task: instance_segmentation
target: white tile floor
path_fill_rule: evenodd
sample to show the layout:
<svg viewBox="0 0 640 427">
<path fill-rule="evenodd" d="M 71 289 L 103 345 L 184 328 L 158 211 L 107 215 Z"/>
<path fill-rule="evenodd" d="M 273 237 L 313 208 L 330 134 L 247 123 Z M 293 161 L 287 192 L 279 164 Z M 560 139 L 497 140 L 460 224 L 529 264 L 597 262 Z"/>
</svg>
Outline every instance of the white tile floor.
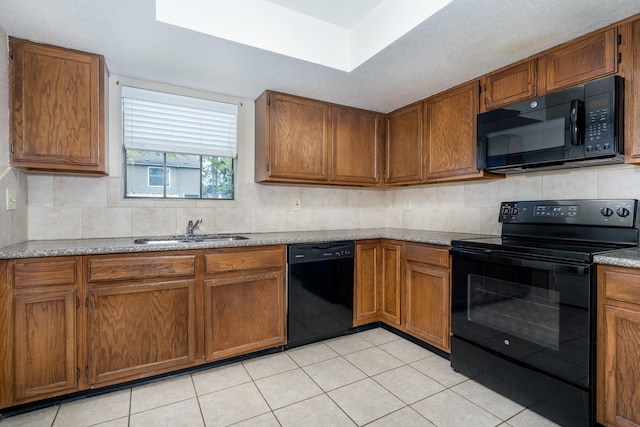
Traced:
<svg viewBox="0 0 640 427">
<path fill-rule="evenodd" d="M 116 427 L 167 426 L 319 426 L 323 427 L 344 426 L 458 426 L 547 427 L 555 424 L 453 371 L 447 360 L 384 329 L 373 329 L 367 331 L 196 373 L 76 401 L 0 420 L 0 427 L 29 426 L 81 427 L 88 426 Z"/>
</svg>

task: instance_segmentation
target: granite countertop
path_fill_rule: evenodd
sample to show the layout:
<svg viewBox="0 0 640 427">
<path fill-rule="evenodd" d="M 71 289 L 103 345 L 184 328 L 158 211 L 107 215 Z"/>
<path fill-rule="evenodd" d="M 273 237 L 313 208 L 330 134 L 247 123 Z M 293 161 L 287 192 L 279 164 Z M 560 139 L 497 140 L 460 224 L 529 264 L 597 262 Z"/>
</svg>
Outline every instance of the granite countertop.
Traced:
<svg viewBox="0 0 640 427">
<path fill-rule="evenodd" d="M 640 268 L 640 247 L 633 247 L 635 248 L 622 249 L 604 253 L 594 256 L 594 262 L 598 264 L 618 266 L 625 267 Z"/>
<path fill-rule="evenodd" d="M 479 234 L 432 231 L 386 228 L 371 229 L 316 231 L 281 232 L 271 233 L 236 233 L 250 238 L 246 240 L 233 240 L 167 244 L 156 244 L 150 245 L 133 243 L 136 238 L 82 239 L 29 241 L 0 248 L 0 259 L 5 259 L 98 254 L 127 253 L 211 248 L 234 247 L 242 247 L 300 243 L 325 242 L 347 240 L 377 239 L 381 238 L 439 245 L 449 245 L 452 240 L 488 236 Z"/>
</svg>

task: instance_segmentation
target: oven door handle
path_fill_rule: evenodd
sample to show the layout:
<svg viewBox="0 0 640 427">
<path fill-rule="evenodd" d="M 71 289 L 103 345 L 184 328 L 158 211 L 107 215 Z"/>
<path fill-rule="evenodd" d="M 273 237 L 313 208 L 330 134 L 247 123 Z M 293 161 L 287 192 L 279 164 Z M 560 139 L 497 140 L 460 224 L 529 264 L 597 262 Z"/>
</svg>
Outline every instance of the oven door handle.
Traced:
<svg viewBox="0 0 640 427">
<path fill-rule="evenodd" d="M 491 249 L 481 249 L 478 251 L 469 251 L 458 248 L 453 248 L 449 250 L 452 257 L 459 257 L 481 261 L 522 267 L 527 268 L 532 268 L 542 270 L 559 271 L 582 275 L 590 274 L 592 267 L 588 264 L 574 264 L 535 259 L 520 255 L 505 256 Z"/>
</svg>

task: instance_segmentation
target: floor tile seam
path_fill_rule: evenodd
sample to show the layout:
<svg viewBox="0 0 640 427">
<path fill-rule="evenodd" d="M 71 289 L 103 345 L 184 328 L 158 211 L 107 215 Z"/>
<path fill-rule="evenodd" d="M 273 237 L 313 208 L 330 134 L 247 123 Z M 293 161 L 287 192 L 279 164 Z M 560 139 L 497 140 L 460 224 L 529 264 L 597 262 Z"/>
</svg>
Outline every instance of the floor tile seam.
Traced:
<svg viewBox="0 0 640 427">
<path fill-rule="evenodd" d="M 352 421 L 355 425 L 360 427 L 360 424 L 348 414 L 346 410 L 336 401 L 330 396 L 329 392 L 325 392 L 324 394 L 326 395 L 328 399 L 336 405 L 345 415 L 348 419 Z M 332 390 L 330 391 L 333 392 L 339 389 L 348 386 L 346 385 L 342 386 Z M 355 382 L 363 381 L 364 379 L 360 380 Z M 356 384 L 354 383 L 356 382 L 352 383 L 350 384 Z"/>
<path fill-rule="evenodd" d="M 454 390 L 452 389 L 456 386 L 463 383 L 459 383 L 447 389 L 449 390 L 457 395 L 462 398 L 471 403 L 478 408 L 500 420 L 500 424 L 505 422 L 508 421 L 504 419 L 485 408 L 467 398 Z"/>
<path fill-rule="evenodd" d="M 377 374 L 373 376 L 369 377 L 370 378 L 383 388 L 408 406 L 410 406 L 422 400 L 426 399 L 439 393 L 446 390 L 447 388 L 440 390 L 418 400 L 419 401 L 409 403 L 405 402 L 400 396 L 396 395 L 393 391 L 389 390 L 386 386 L 373 377 L 378 376 L 384 374 L 385 372 L 381 372 L 381 373 Z M 415 368 L 409 365 L 405 365 L 416 371 L 418 373 L 430 379 L 432 379 L 426 375 Z M 386 372 L 394 371 L 392 370 L 403 368 L 399 367 Z"/>
<path fill-rule="evenodd" d="M 460 384 L 469 380 L 471 379 L 467 377 L 465 377 L 466 379 L 460 382 L 450 385 L 447 384 L 442 382 L 430 375 L 413 366 L 414 365 L 412 364 L 416 362 L 412 362 L 411 364 L 407 364 L 410 366 L 437 383 L 441 385 L 446 389 L 450 389 Z"/>
<path fill-rule="evenodd" d="M 196 396 L 196 404 L 197 402 L 199 412 L 202 420 L 203 426 L 207 427 L 206 426 L 206 423 L 203 410 L 198 394 L 197 389 L 193 375 L 192 373 L 190 376 L 191 380 Z M 131 425 L 131 420 L 129 417 L 129 420 L 128 427 Z"/>
<path fill-rule="evenodd" d="M 427 356 L 408 362 L 398 358 L 397 356 L 388 351 L 381 347 L 383 344 L 378 346 L 377 347 L 381 350 L 408 365 L 412 363 L 416 363 L 418 362 L 434 356 L 435 355 L 437 354 L 430 352 L 431 354 Z M 428 352 L 430 350 L 424 349 Z"/>
<path fill-rule="evenodd" d="M 184 402 L 192 399 L 196 399 L 198 398 L 197 394 L 195 395 L 190 397 L 182 398 L 182 397 L 171 401 L 171 402 L 163 404 L 135 412 L 134 413 L 132 409 L 130 409 L 129 416 L 137 415 L 158 409 L 167 407 L 177 403 Z M 112 421 L 110 420 L 106 420 L 105 422 L 108 421 Z M 123 417 L 118 417 L 121 418 Z M 119 418 L 114 418 L 117 419 Z"/>
<path fill-rule="evenodd" d="M 407 408 L 411 410 L 424 419 L 432 424 L 436 425 L 421 414 L 418 411 L 411 407 L 411 404 L 405 404 L 405 406 L 404 406 L 373 420 L 366 423 L 359 427 L 364 427 L 372 424 L 378 421 L 395 413 L 403 410 Z"/>
<path fill-rule="evenodd" d="M 303 365 L 299 363 L 294 360 L 294 362 L 299 366 L 297 367 L 303 368 L 314 365 L 318 363 L 321 363 L 326 361 L 335 359 L 342 356 L 336 353 L 336 355 L 326 359 L 320 360 L 304 365 Z"/>
<path fill-rule="evenodd" d="M 55 426 L 55 422 L 59 415 L 62 404 L 56 404 L 57 408 L 54 416 L 50 424 L 50 427 L 54 427 Z"/>
<path fill-rule="evenodd" d="M 507 423 L 511 420 L 515 418 L 530 409 L 526 407 L 522 407 L 524 408 L 522 409 L 507 419 L 503 421 L 503 423 Z M 540 415 L 540 416 L 544 417 L 541 415 Z M 546 420 L 546 417 L 545 418 Z"/>
</svg>

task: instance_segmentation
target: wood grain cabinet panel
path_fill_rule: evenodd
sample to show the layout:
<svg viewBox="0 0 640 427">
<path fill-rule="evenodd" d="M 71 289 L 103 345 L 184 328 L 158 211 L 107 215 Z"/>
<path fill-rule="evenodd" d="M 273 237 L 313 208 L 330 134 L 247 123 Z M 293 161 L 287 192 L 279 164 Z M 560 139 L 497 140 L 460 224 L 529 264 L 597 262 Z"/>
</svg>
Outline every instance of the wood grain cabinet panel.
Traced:
<svg viewBox="0 0 640 427">
<path fill-rule="evenodd" d="M 625 79 L 624 90 L 624 97 L 625 101 L 624 110 L 624 139 L 625 163 L 640 163 L 640 20 L 634 20 L 621 25 L 618 30 L 620 37 L 620 45 L 618 46 L 621 57 L 621 63 L 619 64 L 619 74 Z"/>
<path fill-rule="evenodd" d="M 427 179 L 433 181 L 450 178 L 456 179 L 466 176 L 474 176 L 478 175 L 476 151 L 476 117 L 478 113 L 478 82 L 473 82 L 430 98 L 426 102 L 424 125 L 427 150 Z"/>
<path fill-rule="evenodd" d="M 89 382 L 91 386 L 104 385 L 131 380 L 193 365 L 196 358 L 196 293 L 194 280 L 179 280 L 142 283 L 114 282 L 109 286 L 100 286 L 89 290 L 89 323 L 88 327 L 89 351 Z"/>
<path fill-rule="evenodd" d="M 286 344 L 286 280 L 286 246 L 279 245 L 259 248 L 231 248 L 217 250 L 205 253 L 206 265 L 206 274 L 204 282 L 204 352 L 206 361 L 218 360 Z"/>
<path fill-rule="evenodd" d="M 331 180 L 335 182 L 341 182 L 353 184 L 369 184 L 374 185 L 379 183 L 380 153 L 381 146 L 379 137 L 381 120 L 381 115 L 376 113 L 344 107 L 332 106 L 332 149 Z"/>
<path fill-rule="evenodd" d="M 380 251 L 380 244 L 377 242 L 356 242 L 355 247 L 355 264 L 354 268 L 355 272 L 354 297 L 354 326 L 357 326 L 378 321 L 380 312 L 380 287 L 379 282 L 381 279 L 379 271 Z"/>
<path fill-rule="evenodd" d="M 387 241 L 362 241 L 356 243 L 355 272 L 354 325 L 357 326 L 378 321 L 382 321 L 390 325 L 398 327 L 401 325 L 401 258 L 402 254 L 401 245 Z"/>
<path fill-rule="evenodd" d="M 404 272 L 404 331 L 446 352 L 450 352 L 450 325 L 451 297 L 450 272 L 449 268 L 421 262 L 407 258 L 405 263 Z M 445 250 L 424 245 L 406 244 L 407 253 L 417 254 L 423 252 L 433 250 L 434 254 L 425 258 L 426 261 L 438 259 Z"/>
<path fill-rule="evenodd" d="M 596 357 L 597 367 L 596 381 L 597 421 L 603 425 L 625 427 L 640 426 L 640 365 L 640 270 L 620 267 L 598 266 L 597 353 Z"/>
<path fill-rule="evenodd" d="M 104 106 L 105 64 L 102 56 L 29 42 L 24 40 L 10 38 L 11 59 L 10 63 L 11 125 L 11 164 L 16 167 L 31 169 L 102 174 L 106 174 L 105 151 Z"/>
<path fill-rule="evenodd" d="M 412 184 L 424 182 L 424 156 L 422 103 L 415 103 L 392 112 L 387 115 L 386 132 L 386 145 L 385 154 L 386 158 L 385 179 L 386 184 Z"/>
<path fill-rule="evenodd" d="M 185 276 L 193 276 L 195 273 L 195 255 L 191 254 L 181 255 L 155 255 L 143 254 L 139 256 L 119 256 L 93 257 L 88 260 L 88 282 L 112 282 L 116 280 L 129 280 L 163 278 L 167 278 Z"/>
<path fill-rule="evenodd" d="M 331 109 L 329 104 L 305 98 L 267 91 L 256 102 L 256 182 L 286 180 L 301 181 L 329 181 L 329 158 L 331 138 Z"/>
<path fill-rule="evenodd" d="M 541 59 L 542 72 L 546 77 L 546 90 L 550 92 L 563 88 L 579 84 L 615 73 L 617 69 L 617 28 L 611 28 L 566 44 L 545 54 Z"/>
<path fill-rule="evenodd" d="M 536 96 L 536 60 L 532 59 L 509 67 L 484 77 L 481 81 L 482 97 L 481 95 L 480 111 L 484 112 L 505 105 L 521 101 Z"/>
<path fill-rule="evenodd" d="M 69 257 L 56 258 L 54 257 L 38 259 L 18 260 L 13 262 L 13 283 L 15 288 L 23 288 L 44 286 L 71 285 L 78 283 L 79 279 L 80 258 Z"/>
<path fill-rule="evenodd" d="M 14 336 L 15 387 L 14 398 L 16 402 L 27 401 L 77 391 L 77 355 L 76 306 L 77 296 L 75 288 L 51 292 L 41 292 L 34 294 L 18 294 L 14 300 L 15 307 Z"/>
</svg>

